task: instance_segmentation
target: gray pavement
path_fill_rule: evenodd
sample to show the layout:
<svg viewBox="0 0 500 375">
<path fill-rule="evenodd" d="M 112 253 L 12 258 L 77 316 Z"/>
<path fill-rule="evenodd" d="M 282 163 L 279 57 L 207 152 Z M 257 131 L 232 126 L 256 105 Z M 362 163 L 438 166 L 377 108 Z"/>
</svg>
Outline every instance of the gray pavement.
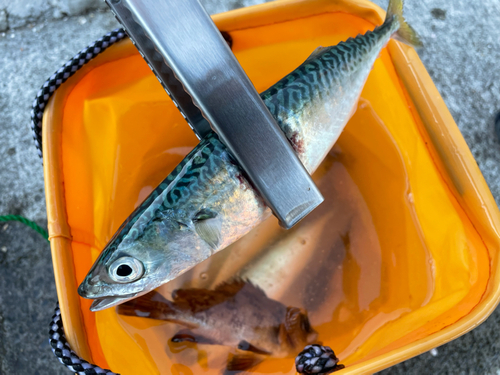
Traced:
<svg viewBox="0 0 500 375">
<path fill-rule="evenodd" d="M 96 0 L 26 0 L 20 1 L 4 0 L 0 0 L 0 32 L 45 20 L 51 20 L 63 18 L 65 16 L 72 16 L 99 9 L 102 10 L 106 9 L 106 5 L 104 1 Z"/>
<path fill-rule="evenodd" d="M 35 220 L 43 226 L 46 221 L 42 168 L 35 151 L 29 128 L 29 114 L 32 101 L 41 84 L 68 59 L 83 47 L 118 25 L 109 12 L 93 9 L 91 0 L 87 1 L 86 13 L 68 17 L 64 15 L 80 12 L 64 10 L 64 6 L 76 6 L 76 0 L 64 2 L 57 0 L 44 1 L 51 9 L 34 16 L 14 18 L 12 11 L 15 7 L 20 12 L 35 0 L 0 0 L 0 27 L 4 16 L 10 29 L 0 34 L 0 126 L 0 153 L 3 157 L 0 170 L 0 214 L 19 214 Z M 493 120 L 500 107 L 500 38 L 497 31 L 500 21 L 500 2 L 496 0 L 485 0 L 473 3 L 462 0 L 407 0 L 405 12 L 408 21 L 421 35 L 426 47 L 419 53 L 456 121 L 498 203 L 500 202 L 500 144 L 494 133 Z M 53 357 L 46 341 L 47 329 L 56 299 L 49 247 L 39 236 L 20 224 L 10 222 L 7 226 L 0 224 L 0 374 L 69 374 Z M 383 374 L 500 374 L 500 310 L 496 310 L 487 322 L 470 333 L 430 353 L 426 353 L 383 372 Z M 258 0 L 204 0 L 207 10 L 211 13 L 262 2 Z M 388 0 L 376 0 L 384 9 Z"/>
</svg>

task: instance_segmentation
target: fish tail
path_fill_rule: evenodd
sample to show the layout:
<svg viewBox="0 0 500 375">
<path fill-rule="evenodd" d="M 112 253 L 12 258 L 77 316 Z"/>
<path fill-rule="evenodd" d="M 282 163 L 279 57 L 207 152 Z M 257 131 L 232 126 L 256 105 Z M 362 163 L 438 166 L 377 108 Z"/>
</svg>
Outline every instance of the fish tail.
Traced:
<svg viewBox="0 0 500 375">
<path fill-rule="evenodd" d="M 417 33 L 405 20 L 403 16 L 403 0 L 389 0 L 389 3 L 386 16 L 385 23 L 390 23 L 394 22 L 394 18 L 398 21 L 399 27 L 395 34 L 394 33 L 393 38 L 400 41 L 413 47 L 422 47 L 423 45 Z"/>
</svg>

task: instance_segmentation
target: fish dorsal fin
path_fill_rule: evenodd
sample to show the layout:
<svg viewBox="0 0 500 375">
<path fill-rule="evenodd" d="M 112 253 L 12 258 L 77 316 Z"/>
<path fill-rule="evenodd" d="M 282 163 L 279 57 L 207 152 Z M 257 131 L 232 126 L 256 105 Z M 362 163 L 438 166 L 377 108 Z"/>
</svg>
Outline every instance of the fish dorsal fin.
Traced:
<svg viewBox="0 0 500 375">
<path fill-rule="evenodd" d="M 175 306 L 183 311 L 187 311 L 193 314 L 208 310 L 215 306 L 228 302 L 241 290 L 244 285 L 245 284 L 226 283 L 222 284 L 214 290 L 200 289 L 183 289 L 175 290 L 172 294 Z"/>
<path fill-rule="evenodd" d="M 265 293 L 260 287 L 255 285 L 249 280 L 244 280 L 240 278 L 236 277 L 215 286 L 217 287 L 213 290 L 221 293 L 229 298 L 237 295 L 240 291 L 244 290 L 243 293 L 254 301 L 259 298 L 263 298 L 267 299 L 267 295 Z"/>
<path fill-rule="evenodd" d="M 317 47 L 305 61 L 306 62 L 311 60 L 317 57 L 323 50 L 327 48 L 328 47 L 324 47 L 321 46 Z"/>
<path fill-rule="evenodd" d="M 176 290 L 172 293 L 173 303 L 175 307 L 183 311 L 187 311 L 194 314 L 207 310 L 217 305 L 227 302 L 234 301 L 235 296 L 244 288 L 250 285 L 246 281 L 236 278 L 229 281 L 221 283 L 213 290 L 192 288 L 190 289 L 180 289 Z M 252 286 L 249 287 L 254 289 L 244 289 L 246 293 L 250 293 L 254 290 L 259 290 Z M 255 292 L 250 295 L 255 296 Z"/>
<path fill-rule="evenodd" d="M 222 220 L 219 215 L 213 211 L 208 209 L 203 209 L 196 213 L 192 220 L 196 231 L 199 236 L 206 242 L 207 242 L 212 249 L 216 249 L 219 245 L 221 237 Z"/>
<path fill-rule="evenodd" d="M 248 353 L 240 354 L 232 354 L 230 353 L 228 358 L 227 367 L 227 371 L 244 371 L 248 370 L 253 367 L 254 367 L 263 361 L 263 358 L 257 355 Z"/>
<path fill-rule="evenodd" d="M 219 293 L 210 290 L 202 289 L 180 289 L 173 292 L 172 296 L 176 307 L 183 311 L 194 314 L 208 310 L 214 306 L 223 303 L 227 298 Z"/>
</svg>

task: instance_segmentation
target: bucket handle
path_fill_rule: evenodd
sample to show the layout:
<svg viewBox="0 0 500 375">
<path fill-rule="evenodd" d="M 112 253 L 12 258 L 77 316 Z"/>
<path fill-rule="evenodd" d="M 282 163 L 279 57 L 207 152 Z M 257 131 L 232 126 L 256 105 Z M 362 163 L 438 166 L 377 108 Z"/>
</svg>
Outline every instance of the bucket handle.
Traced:
<svg viewBox="0 0 500 375">
<path fill-rule="evenodd" d="M 43 113 L 50 98 L 53 94 L 64 82 L 89 61 L 115 43 L 126 37 L 126 32 L 121 28 L 113 31 L 107 34 L 79 52 L 51 76 L 42 86 L 38 92 L 32 106 L 31 117 L 31 127 L 38 154 L 43 164 L 42 139 L 42 125 Z M 91 375 L 98 374 L 119 375 L 107 369 L 103 369 L 96 365 L 90 363 L 79 357 L 71 348 L 65 337 L 59 304 L 58 302 L 51 322 L 49 334 L 50 335 L 49 342 L 53 352 L 60 362 L 70 370 L 80 375 Z"/>
<path fill-rule="evenodd" d="M 49 334 L 50 335 L 49 342 L 53 352 L 60 362 L 73 372 L 79 375 L 94 375 L 98 374 L 119 375 L 107 369 L 103 369 L 96 365 L 90 363 L 79 357 L 70 347 L 65 337 L 59 304 L 58 302 L 51 322 Z"/>
<path fill-rule="evenodd" d="M 43 164 L 42 137 L 42 122 L 44 110 L 50 98 L 56 90 L 70 77 L 84 65 L 112 45 L 126 37 L 126 33 L 124 29 L 120 28 L 112 31 L 91 44 L 87 47 L 83 49 L 68 61 L 47 80 L 42 86 L 38 92 L 32 105 L 31 118 L 31 128 L 33 137 L 38 154 Z"/>
</svg>

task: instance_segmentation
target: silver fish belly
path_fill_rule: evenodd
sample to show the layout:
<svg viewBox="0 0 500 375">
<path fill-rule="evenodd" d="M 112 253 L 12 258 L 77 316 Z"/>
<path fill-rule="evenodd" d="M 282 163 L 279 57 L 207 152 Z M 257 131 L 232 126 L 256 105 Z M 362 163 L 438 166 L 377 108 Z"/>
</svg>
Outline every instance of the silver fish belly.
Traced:
<svg viewBox="0 0 500 375">
<path fill-rule="evenodd" d="M 129 217 L 103 251 L 78 289 L 82 297 L 94 299 L 91 310 L 96 311 L 115 305 L 144 294 L 169 281 L 236 241 L 272 214 L 216 135 L 212 134 L 204 139 Z M 362 89 L 376 58 L 393 35 L 410 44 L 419 45 L 418 37 L 402 18 L 402 0 L 391 0 L 386 22 L 371 32 L 352 38 L 333 47 L 318 48 L 301 66 L 260 95 L 295 150 L 307 170 L 312 174 L 337 140 L 353 112 Z"/>
</svg>

